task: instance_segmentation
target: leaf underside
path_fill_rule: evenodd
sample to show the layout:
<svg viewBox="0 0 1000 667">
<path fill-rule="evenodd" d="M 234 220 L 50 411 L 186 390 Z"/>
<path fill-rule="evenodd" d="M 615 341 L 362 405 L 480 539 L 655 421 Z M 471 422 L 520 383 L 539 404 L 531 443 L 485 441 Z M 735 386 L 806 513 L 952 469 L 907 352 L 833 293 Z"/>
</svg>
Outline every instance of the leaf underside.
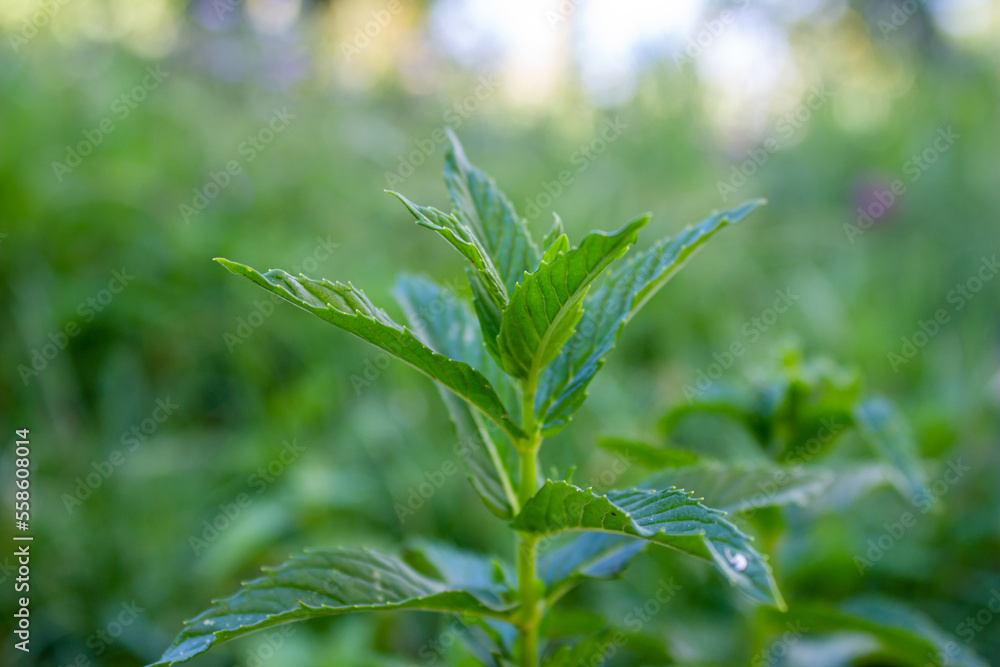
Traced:
<svg viewBox="0 0 1000 667">
<path fill-rule="evenodd" d="M 914 664 L 940 664 L 936 659 L 928 663 L 929 656 L 946 656 L 945 664 L 960 667 L 987 667 L 987 663 L 962 641 L 942 629 L 927 616 L 893 599 L 882 596 L 867 595 L 849 599 L 835 607 L 823 604 L 810 604 L 794 607 L 789 615 L 799 619 L 812 633 L 852 630 L 868 634 L 879 640 L 892 654 L 906 659 Z"/>
<path fill-rule="evenodd" d="M 464 302 L 448 290 L 426 277 L 403 275 L 397 281 L 393 294 L 402 307 L 411 328 L 422 341 L 437 352 L 483 370 L 497 389 L 504 388 L 511 397 L 507 403 L 513 405 L 513 388 L 508 377 L 503 374 L 483 351 L 478 323 Z M 509 444 L 501 432 L 496 439 L 468 405 L 449 391 L 442 389 L 441 394 L 456 430 L 459 451 L 466 465 L 470 482 L 488 508 L 500 518 L 509 519 L 512 515 L 512 489 L 504 482 L 511 477 L 508 461 L 512 454 Z"/>
<path fill-rule="evenodd" d="M 619 577 L 635 558 L 639 554 L 648 546 L 647 542 L 617 535 L 593 532 L 575 535 L 565 543 L 547 551 L 540 556 L 538 564 L 539 575 L 549 590 L 559 590 L 585 579 L 607 580 Z"/>
</svg>

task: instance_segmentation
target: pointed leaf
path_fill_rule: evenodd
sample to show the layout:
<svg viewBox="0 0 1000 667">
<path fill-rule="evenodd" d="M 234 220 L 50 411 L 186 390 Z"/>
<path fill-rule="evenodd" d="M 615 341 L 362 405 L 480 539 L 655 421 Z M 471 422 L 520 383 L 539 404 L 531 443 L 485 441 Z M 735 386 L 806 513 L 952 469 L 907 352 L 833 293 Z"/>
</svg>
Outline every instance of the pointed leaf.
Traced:
<svg viewBox="0 0 1000 667">
<path fill-rule="evenodd" d="M 407 330 L 391 320 L 386 313 L 374 306 L 362 292 L 351 285 L 314 280 L 301 276 L 297 278 L 281 270 L 272 270 L 263 275 L 251 268 L 219 257 L 219 262 L 232 272 L 246 277 L 266 290 L 371 343 L 412 366 L 478 408 L 512 437 L 521 437 L 521 430 L 511 419 L 505 407 L 486 378 L 466 363 L 450 359 L 429 349 Z"/>
<path fill-rule="evenodd" d="M 509 378 L 497 368 L 489 357 L 484 354 L 478 324 L 464 303 L 448 290 L 426 277 L 403 275 L 397 279 L 394 294 L 416 336 L 436 352 L 483 370 L 498 389 L 512 399 L 514 391 Z M 516 503 L 509 466 L 506 462 L 511 454 L 509 446 L 501 434 L 495 439 L 481 418 L 463 401 L 447 390 L 441 389 L 441 396 L 448 409 L 459 440 L 459 451 L 466 465 L 469 481 L 491 512 L 504 519 L 511 518 Z"/>
<path fill-rule="evenodd" d="M 895 467 L 902 479 L 896 484 L 899 490 L 906 498 L 915 503 L 919 499 L 931 498 L 925 484 L 925 475 L 920 465 L 917 446 L 905 421 L 890 402 L 881 398 L 872 398 L 858 405 L 854 410 L 854 421 L 865 441 L 869 443 L 875 451 Z"/>
<path fill-rule="evenodd" d="M 472 266 L 467 272 L 472 290 L 476 310 L 487 346 L 493 356 L 498 358 L 497 339 L 502 312 L 508 301 L 507 292 L 490 256 L 473 231 L 454 216 L 446 214 L 434 208 L 416 205 L 398 193 L 389 192 L 399 199 L 415 218 L 418 224 L 436 231 L 464 256 L 468 259 Z"/>
<path fill-rule="evenodd" d="M 409 609 L 501 617 L 508 608 L 491 592 L 458 590 L 441 581 L 421 575 L 395 556 L 358 548 L 307 552 L 274 569 L 265 569 L 265 576 L 246 583 L 231 597 L 215 601 L 212 608 L 186 623 L 186 627 L 153 667 L 186 662 L 217 644 L 262 629 L 283 623 L 357 611 Z"/>
<path fill-rule="evenodd" d="M 515 285 L 524 273 L 532 270 L 538 265 L 539 252 L 527 229 L 525 223 L 517 214 L 512 204 L 497 187 L 494 181 L 481 170 L 469 163 L 460 143 L 449 129 L 450 146 L 447 150 L 444 175 L 451 199 L 457 211 L 457 217 L 477 234 L 493 259 L 508 291 L 512 291 Z"/>
<path fill-rule="evenodd" d="M 578 247 L 557 256 L 549 263 L 542 263 L 535 272 L 524 276 L 511 293 L 510 300 L 504 312 L 498 341 L 505 371 L 516 377 L 524 378 L 536 377 L 541 370 L 559 355 L 564 345 L 574 333 L 574 327 L 583 313 L 582 302 L 591 284 L 612 262 L 626 252 L 629 246 L 635 242 L 639 230 L 648 222 L 649 216 L 645 215 L 629 223 L 619 230 L 610 234 L 598 232 L 588 235 Z"/>
<path fill-rule="evenodd" d="M 710 561 L 733 584 L 757 601 L 782 608 L 784 604 L 765 557 L 750 546 L 751 539 L 725 518 L 724 512 L 706 507 L 683 490 L 649 491 L 635 490 L 597 495 L 590 489 L 584 490 L 562 481 L 547 481 L 534 497 L 526 503 L 512 525 L 516 530 L 544 536 L 570 531 L 592 531 L 630 536 L 667 546 Z"/>
<path fill-rule="evenodd" d="M 587 387 L 603 364 L 605 355 L 614 347 L 626 323 L 677 271 L 692 254 L 721 229 L 742 219 L 763 202 L 757 199 L 727 211 L 718 212 L 701 222 L 684 230 L 674 237 L 661 240 L 614 269 L 602 286 L 585 300 L 583 316 L 574 335 L 558 357 L 543 373 L 535 404 L 537 417 L 545 435 L 552 435 L 562 429 L 586 398 Z"/>
<path fill-rule="evenodd" d="M 805 506 L 828 490 L 837 476 L 831 471 L 816 467 L 784 466 L 765 463 L 758 464 L 748 463 L 729 464 L 717 461 L 705 461 L 698 464 L 672 469 L 657 474 L 642 482 L 641 486 L 649 489 L 668 488 L 672 486 L 690 491 L 702 498 L 709 505 L 733 514 L 753 511 L 767 507 L 779 507 L 793 504 Z"/>
</svg>

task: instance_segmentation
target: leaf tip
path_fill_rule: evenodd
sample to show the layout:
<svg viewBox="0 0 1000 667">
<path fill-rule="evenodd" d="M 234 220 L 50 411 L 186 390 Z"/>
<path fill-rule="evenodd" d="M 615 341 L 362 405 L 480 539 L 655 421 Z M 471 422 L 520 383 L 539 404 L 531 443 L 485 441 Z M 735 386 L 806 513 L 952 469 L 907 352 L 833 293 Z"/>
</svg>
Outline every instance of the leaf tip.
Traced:
<svg viewBox="0 0 1000 667">
<path fill-rule="evenodd" d="M 469 164 L 462 145 L 453 129 L 446 125 L 445 130 L 449 143 L 446 149 L 446 160 L 450 157 L 459 165 L 464 168 Z"/>
<path fill-rule="evenodd" d="M 212 259 L 234 274 L 243 274 L 242 269 L 247 268 L 242 265 L 222 257 L 216 257 Z"/>
</svg>

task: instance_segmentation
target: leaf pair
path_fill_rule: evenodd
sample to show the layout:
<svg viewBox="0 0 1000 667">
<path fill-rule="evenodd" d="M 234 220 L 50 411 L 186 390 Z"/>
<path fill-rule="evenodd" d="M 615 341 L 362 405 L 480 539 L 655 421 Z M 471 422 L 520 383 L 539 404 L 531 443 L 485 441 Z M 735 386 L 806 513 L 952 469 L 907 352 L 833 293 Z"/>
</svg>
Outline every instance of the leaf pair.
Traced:
<svg viewBox="0 0 1000 667">
<path fill-rule="evenodd" d="M 282 623 L 353 612 L 404 609 L 459 613 L 485 619 L 509 620 L 516 605 L 509 600 L 512 594 L 504 566 L 461 550 L 425 544 L 409 553 L 409 562 L 382 552 L 347 548 L 307 552 L 249 582 L 233 596 L 215 601 L 212 608 L 186 623 L 186 627 L 153 667 L 185 662 L 224 641 Z M 551 596 L 583 578 L 608 578 L 618 576 L 647 543 L 662 544 L 713 563 L 732 583 L 758 601 L 783 608 L 784 604 L 765 558 L 748 544 L 750 539 L 724 518 L 724 512 L 707 508 L 685 492 L 676 490 L 615 492 L 600 496 L 562 481 L 548 481 L 513 520 L 514 529 L 541 536 L 583 531 L 586 538 L 552 553 L 559 557 L 543 560 L 541 569 Z M 555 664 L 566 658 L 566 651 L 561 651 Z"/>
<path fill-rule="evenodd" d="M 539 389 L 535 402 L 536 417 L 544 435 L 551 436 L 562 429 L 585 400 L 589 384 L 603 365 L 605 356 L 616 344 L 624 327 L 631 318 L 680 268 L 688 258 L 721 229 L 742 220 L 764 201 L 755 199 L 731 210 L 713 213 L 709 218 L 685 229 L 676 236 L 659 240 L 652 247 L 633 256 L 618 267 L 614 268 L 598 290 L 587 296 L 582 305 L 582 314 L 566 346 L 541 375 Z"/>
</svg>

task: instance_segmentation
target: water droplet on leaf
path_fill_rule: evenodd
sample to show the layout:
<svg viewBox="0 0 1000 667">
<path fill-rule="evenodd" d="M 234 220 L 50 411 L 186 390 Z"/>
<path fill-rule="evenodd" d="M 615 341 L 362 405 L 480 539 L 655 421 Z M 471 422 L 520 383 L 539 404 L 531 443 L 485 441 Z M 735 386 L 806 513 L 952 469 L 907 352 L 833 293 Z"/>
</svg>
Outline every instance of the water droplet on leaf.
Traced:
<svg viewBox="0 0 1000 667">
<path fill-rule="evenodd" d="M 726 554 L 727 559 L 735 571 L 742 572 L 748 567 L 748 558 L 743 554 L 738 552 L 734 554 L 727 549 Z"/>
</svg>

